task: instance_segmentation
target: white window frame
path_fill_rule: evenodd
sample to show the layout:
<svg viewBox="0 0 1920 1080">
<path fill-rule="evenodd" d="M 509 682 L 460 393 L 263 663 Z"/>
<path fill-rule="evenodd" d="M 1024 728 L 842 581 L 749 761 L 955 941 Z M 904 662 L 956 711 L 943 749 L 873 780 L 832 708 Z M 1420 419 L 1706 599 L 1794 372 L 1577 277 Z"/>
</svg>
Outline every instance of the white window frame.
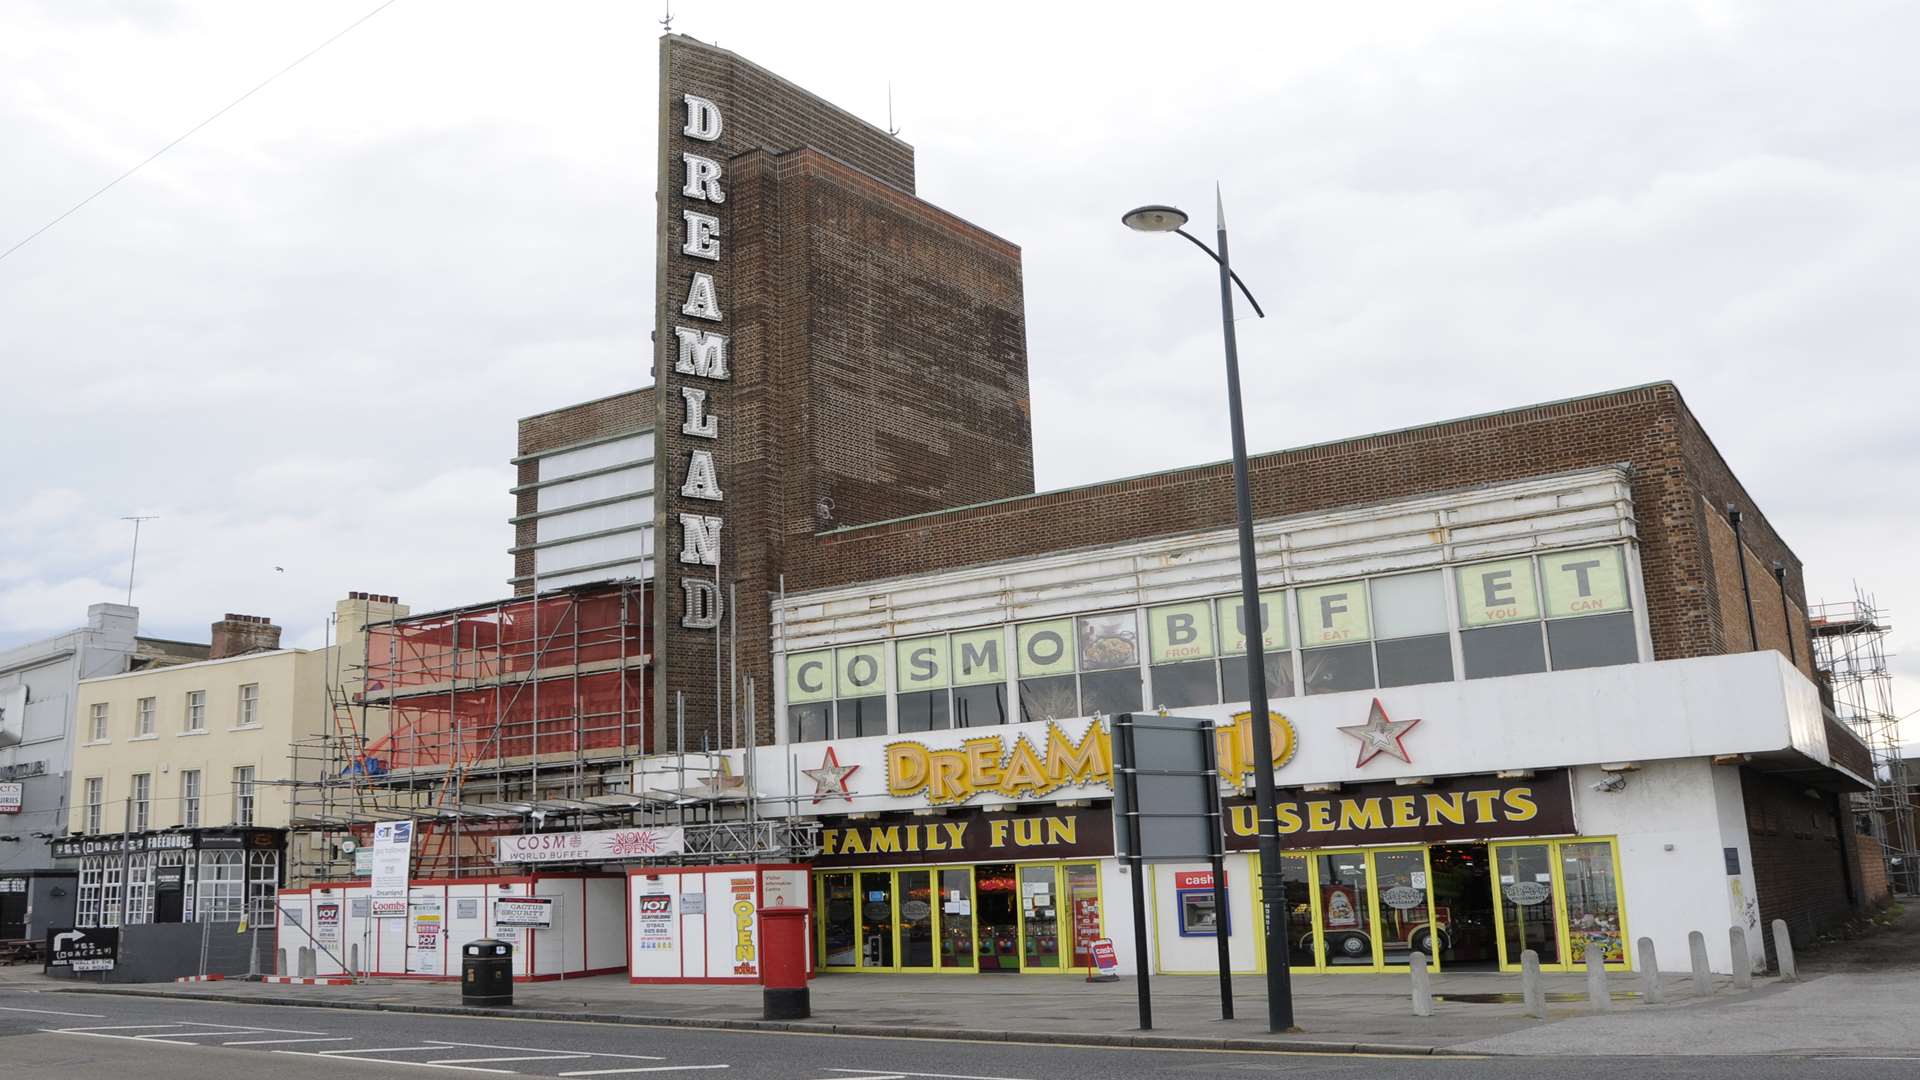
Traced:
<svg viewBox="0 0 1920 1080">
<path fill-rule="evenodd" d="M 85 806 L 83 826 L 83 833 L 90 835 L 97 835 L 101 833 L 103 825 L 104 801 L 104 777 L 87 777 L 84 782 L 84 792 Z"/>
<path fill-rule="evenodd" d="M 186 828 L 197 828 L 201 825 L 202 771 L 197 768 L 180 772 L 181 802 L 181 825 Z"/>
<path fill-rule="evenodd" d="M 259 705 L 260 699 L 258 682 L 239 685 L 237 695 L 237 727 L 259 726 Z"/>
<path fill-rule="evenodd" d="M 104 742 L 109 740 L 109 707 L 107 702 L 95 702 L 90 705 L 88 739 L 93 742 Z"/>
<path fill-rule="evenodd" d="M 206 690 L 189 690 L 186 695 L 186 715 L 184 719 L 183 729 L 187 731 L 206 731 Z"/>
<path fill-rule="evenodd" d="M 256 809 L 255 782 L 256 772 L 254 766 L 238 766 L 233 768 L 233 825 L 240 827 L 253 827 Z"/>
<path fill-rule="evenodd" d="M 131 831 L 140 832 L 148 831 L 151 825 L 152 773 L 133 773 L 130 779 L 130 791 L 132 811 Z"/>
<path fill-rule="evenodd" d="M 150 696 L 141 698 L 136 701 L 136 736 L 153 736 L 156 731 L 157 699 Z"/>
</svg>

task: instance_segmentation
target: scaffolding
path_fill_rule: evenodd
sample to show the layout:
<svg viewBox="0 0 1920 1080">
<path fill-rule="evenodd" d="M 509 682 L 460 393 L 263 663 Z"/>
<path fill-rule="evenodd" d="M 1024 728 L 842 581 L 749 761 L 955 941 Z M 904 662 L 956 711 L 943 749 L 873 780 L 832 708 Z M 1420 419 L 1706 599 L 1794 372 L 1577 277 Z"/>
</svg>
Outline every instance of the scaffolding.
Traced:
<svg viewBox="0 0 1920 1080">
<path fill-rule="evenodd" d="M 1855 796 L 1854 810 L 1865 818 L 1868 832 L 1880 842 L 1887 865 L 1888 882 L 1895 892 L 1913 894 L 1920 885 L 1920 845 L 1915 836 L 1914 787 L 1903 752 L 1899 721 L 1894 708 L 1886 641 L 1891 629 L 1884 609 L 1856 585 L 1854 599 L 1812 606 L 1809 621 L 1817 667 L 1831 692 L 1833 712 L 1865 742 L 1871 752 L 1873 785 L 1870 791 Z"/>
<path fill-rule="evenodd" d="M 642 581 L 626 580 L 589 584 L 369 624 L 349 639 L 343 626 L 341 653 L 326 687 L 332 717 L 323 735 L 294 744 L 293 830 L 304 839 L 291 874 L 302 881 L 351 879 L 353 849 L 368 844 L 374 821 L 415 819 L 415 877 L 462 877 L 501 872 L 493 860 L 493 839 L 549 820 L 625 820 L 650 809 L 651 800 L 629 793 L 632 760 L 650 750 L 647 591 Z"/>
</svg>

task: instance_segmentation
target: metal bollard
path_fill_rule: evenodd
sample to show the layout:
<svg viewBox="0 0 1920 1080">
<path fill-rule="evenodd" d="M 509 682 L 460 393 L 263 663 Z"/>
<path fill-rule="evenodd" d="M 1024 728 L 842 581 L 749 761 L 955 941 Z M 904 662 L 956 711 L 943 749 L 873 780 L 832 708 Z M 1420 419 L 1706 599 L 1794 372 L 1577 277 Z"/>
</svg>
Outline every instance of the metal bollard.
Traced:
<svg viewBox="0 0 1920 1080">
<path fill-rule="evenodd" d="M 286 949 L 284 947 L 277 949 L 276 958 L 276 966 L 274 974 L 281 975 L 285 975 L 293 973 L 288 969 L 288 954 Z"/>
<path fill-rule="evenodd" d="M 1704 934 L 1699 930 L 1689 932 L 1689 944 L 1692 972 L 1692 991 L 1694 996 L 1701 997 L 1711 996 L 1714 991 L 1714 983 L 1708 959 Z"/>
<path fill-rule="evenodd" d="M 1772 922 L 1772 928 L 1778 963 L 1780 978 L 1786 981 L 1797 981 L 1797 967 L 1787 923 L 1782 919 L 1777 919 Z"/>
<path fill-rule="evenodd" d="M 1729 929 L 1732 974 L 1732 985 L 1735 990 L 1750 990 L 1752 986 L 1752 960 L 1743 926 L 1734 926 Z"/>
<path fill-rule="evenodd" d="M 1585 955 L 1588 1001 L 1590 1009 L 1597 1012 L 1605 1012 L 1611 1010 L 1611 1001 L 1607 980 L 1604 949 L 1597 945 L 1588 945 Z"/>
<path fill-rule="evenodd" d="M 1409 954 L 1409 967 L 1411 979 L 1412 1014 L 1417 1017 L 1432 1017 L 1434 1006 L 1426 955 L 1417 949 Z"/>
<path fill-rule="evenodd" d="M 312 977 L 317 975 L 317 961 L 315 951 L 308 947 L 300 947 L 299 952 L 299 977 Z"/>
<path fill-rule="evenodd" d="M 1546 998 L 1540 970 L 1540 962 L 1537 952 L 1531 949 L 1523 951 L 1521 961 L 1522 992 L 1525 1015 L 1540 1019 L 1547 1019 Z"/>
<path fill-rule="evenodd" d="M 1641 973 L 1641 995 L 1643 1004 L 1660 1004 L 1664 1002 L 1664 985 L 1658 966 L 1655 945 L 1651 937 L 1641 937 L 1638 942 L 1638 950 Z"/>
</svg>

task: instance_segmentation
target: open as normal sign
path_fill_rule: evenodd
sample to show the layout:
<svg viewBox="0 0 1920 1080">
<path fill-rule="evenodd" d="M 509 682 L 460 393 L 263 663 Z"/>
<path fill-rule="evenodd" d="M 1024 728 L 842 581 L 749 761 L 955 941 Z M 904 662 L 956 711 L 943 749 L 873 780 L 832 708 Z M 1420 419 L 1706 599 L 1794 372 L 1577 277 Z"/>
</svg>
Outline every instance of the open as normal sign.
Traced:
<svg viewBox="0 0 1920 1080">
<path fill-rule="evenodd" d="M 497 862 L 510 863 L 607 862 L 681 855 L 685 850 L 684 833 L 679 827 L 665 827 L 528 834 L 496 838 Z"/>
</svg>

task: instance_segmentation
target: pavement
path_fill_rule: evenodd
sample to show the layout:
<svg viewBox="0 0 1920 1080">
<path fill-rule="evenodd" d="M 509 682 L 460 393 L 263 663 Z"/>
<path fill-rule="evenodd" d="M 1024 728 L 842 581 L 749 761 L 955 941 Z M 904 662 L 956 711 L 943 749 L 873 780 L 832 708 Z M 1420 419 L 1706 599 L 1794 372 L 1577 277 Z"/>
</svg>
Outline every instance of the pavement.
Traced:
<svg viewBox="0 0 1920 1080">
<path fill-rule="evenodd" d="M 1383 974 L 1304 975 L 1293 978 L 1296 1031 L 1268 1034 L 1263 978 L 1233 979 L 1237 1019 L 1222 1021 L 1217 979 L 1168 975 L 1151 980 L 1154 1028 L 1141 1031 L 1134 979 L 1092 984 L 1073 976 L 963 975 L 823 975 L 812 982 L 812 1018 L 791 1023 L 762 1021 L 760 990 L 752 986 L 635 986 L 618 975 L 517 985 L 511 1010 L 467 1010 L 456 983 L 381 978 L 347 986 L 274 985 L 243 982 L 101 986 L 45 977 L 35 968 L 0 968 L 0 990 L 61 993 L 66 1000 L 117 994 L 222 1003 L 574 1021 L 613 1025 L 771 1031 L 803 1034 L 1193 1050 L 1284 1050 L 1413 1055 L 1593 1055 L 1676 1058 L 1784 1056 L 1865 1056 L 1920 1061 L 1920 917 L 1897 912 L 1869 937 L 1816 950 L 1803 959 L 1801 981 L 1756 978 L 1752 991 L 1737 992 L 1721 977 L 1709 996 L 1694 996 L 1689 976 L 1667 973 L 1663 1005 L 1640 1001 L 1638 975 L 1612 975 L 1609 1011 L 1597 1012 L 1586 1002 L 1584 974 L 1546 975 L 1550 1015 L 1545 1022 L 1523 1015 L 1517 974 L 1451 973 L 1434 976 L 1434 1016 L 1412 1016 L 1408 976 Z"/>
<path fill-rule="evenodd" d="M 1188 976 L 1155 977 L 1151 983 L 1154 1027 L 1140 1031 L 1135 979 L 1093 984 L 1074 976 L 958 975 L 824 975 L 812 981 L 812 1019 L 789 1023 L 762 1021 L 760 989 L 753 986 L 635 986 L 619 975 L 517 985 L 511 1015 L 614 1023 L 791 1030 L 815 1033 L 1183 1048 L 1273 1048 L 1427 1054 L 1537 1029 L 1542 1023 L 1524 1015 L 1517 974 L 1457 973 L 1434 977 L 1435 1015 L 1423 1019 L 1412 1014 L 1408 976 L 1381 974 L 1303 975 L 1293 979 L 1296 1031 L 1282 1036 L 1268 1033 L 1264 978 L 1234 978 L 1235 1020 L 1221 1020 L 1218 979 Z M 147 994 L 187 999 L 406 1011 L 462 1012 L 456 983 L 377 978 L 349 986 L 281 985 L 239 982 L 99 986 L 46 978 L 35 973 L 0 977 L 0 984 L 91 993 Z M 1686 976 L 1667 975 L 1668 1004 L 1638 1005 L 1638 976 L 1613 977 L 1614 1007 L 1642 1011 L 1683 1011 L 1701 1007 Z M 1551 1017 L 1563 1021 L 1587 1010 L 1583 975 L 1546 975 Z M 1718 993 L 1731 993 L 1721 978 Z"/>
<path fill-rule="evenodd" d="M 343 1080 L 418 1077 L 422 1071 L 581 1080 L 957 1080 L 1172 1080 L 1236 1076 L 1313 1077 L 1337 1080 L 1877 1080 L 1890 1076 L 1920 1076 L 1920 1060 L 1901 1062 L 1841 1057 L 1686 1058 L 1576 1056 L 1498 1057 L 1157 1049 L 937 1039 L 854 1037 L 776 1031 L 596 1024 L 578 1021 L 386 1012 L 113 994 L 74 994 L 0 985 L 0 1074 L 11 1080 L 86 1080 L 137 1075 L 144 1080 L 197 1080 L 225 1076 L 272 1076 L 279 1080 Z"/>
</svg>

